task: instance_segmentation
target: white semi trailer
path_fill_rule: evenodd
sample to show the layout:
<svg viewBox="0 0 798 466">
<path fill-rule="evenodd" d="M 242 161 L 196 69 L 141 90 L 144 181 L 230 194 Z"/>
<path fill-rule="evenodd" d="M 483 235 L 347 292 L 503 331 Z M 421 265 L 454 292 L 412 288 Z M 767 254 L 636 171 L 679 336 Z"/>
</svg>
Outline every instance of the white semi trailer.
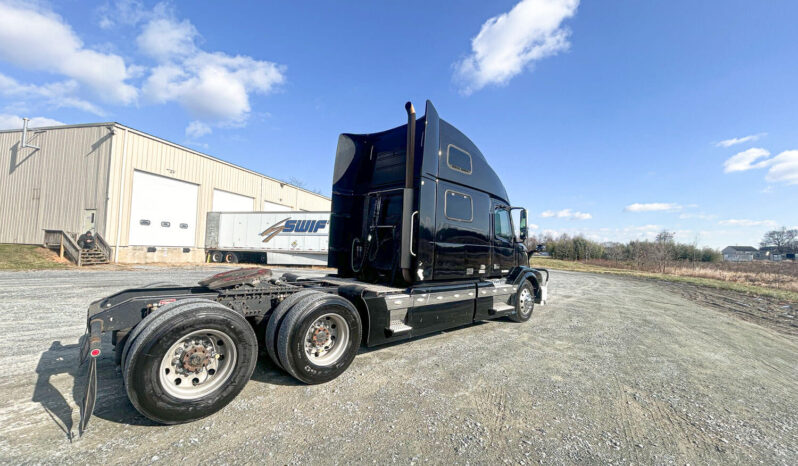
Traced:
<svg viewBox="0 0 798 466">
<path fill-rule="evenodd" d="M 208 257 L 211 262 L 251 262 L 281 265 L 306 265 L 327 266 L 327 261 L 330 212 L 306 212 L 209 212 L 207 216 L 205 245 Z"/>
</svg>

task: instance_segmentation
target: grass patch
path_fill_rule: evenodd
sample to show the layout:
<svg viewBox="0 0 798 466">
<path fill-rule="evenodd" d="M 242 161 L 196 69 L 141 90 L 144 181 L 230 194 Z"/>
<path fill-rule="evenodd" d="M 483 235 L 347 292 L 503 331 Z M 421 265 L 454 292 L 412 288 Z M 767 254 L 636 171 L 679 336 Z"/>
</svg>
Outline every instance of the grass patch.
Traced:
<svg viewBox="0 0 798 466">
<path fill-rule="evenodd" d="M 60 269 L 67 268 L 72 265 L 64 259 L 59 258 L 55 253 L 40 246 L 30 245 L 4 244 L 0 244 L 0 270 L 27 270 Z"/>
<path fill-rule="evenodd" d="M 729 290 L 751 295 L 763 296 L 791 302 L 798 302 L 798 293 L 789 291 L 745 283 L 707 278 L 657 273 L 614 268 L 578 262 L 536 257 L 531 257 L 529 266 L 559 270 L 598 273 L 629 276 L 661 280 L 680 283 L 684 283 L 724 290 Z"/>
</svg>

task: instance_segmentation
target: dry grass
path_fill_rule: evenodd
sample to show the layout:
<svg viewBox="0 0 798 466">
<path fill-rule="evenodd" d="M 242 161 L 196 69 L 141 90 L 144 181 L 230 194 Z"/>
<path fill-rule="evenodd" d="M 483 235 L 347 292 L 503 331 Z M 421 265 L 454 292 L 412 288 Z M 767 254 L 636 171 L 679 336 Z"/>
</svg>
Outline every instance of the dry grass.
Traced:
<svg viewBox="0 0 798 466">
<path fill-rule="evenodd" d="M 5 244 L 0 244 L 0 270 L 30 270 L 53 269 L 67 268 L 73 266 L 68 260 L 59 258 L 58 255 L 49 250 L 39 246 L 29 245 Z"/>
<path fill-rule="evenodd" d="M 617 264 L 607 261 L 576 262 L 537 257 L 530 259 L 530 266 L 564 270 L 623 275 L 688 283 L 720 289 L 731 290 L 748 294 L 771 297 L 790 302 L 798 302 L 798 275 L 793 267 L 798 265 L 785 263 L 769 265 L 765 264 L 749 263 L 750 267 L 747 271 L 744 264 L 710 264 L 694 267 L 684 267 L 676 266 L 666 267 L 665 273 L 635 270 L 628 264 Z"/>
</svg>

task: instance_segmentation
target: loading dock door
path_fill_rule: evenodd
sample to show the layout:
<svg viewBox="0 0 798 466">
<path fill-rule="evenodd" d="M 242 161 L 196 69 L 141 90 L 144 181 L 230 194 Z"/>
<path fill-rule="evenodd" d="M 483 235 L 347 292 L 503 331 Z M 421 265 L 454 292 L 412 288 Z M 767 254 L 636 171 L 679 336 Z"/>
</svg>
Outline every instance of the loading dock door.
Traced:
<svg viewBox="0 0 798 466">
<path fill-rule="evenodd" d="M 282 211 L 290 211 L 294 210 L 291 207 L 284 205 L 267 201 L 264 201 L 263 211 L 269 212 Z"/>
<path fill-rule="evenodd" d="M 249 212 L 254 210 L 254 198 L 217 189 L 213 189 L 213 206 L 212 210 L 215 212 Z"/>
<path fill-rule="evenodd" d="M 129 244 L 149 246 L 176 246 L 193 247 L 195 242 L 197 211 L 198 185 L 140 171 L 134 171 L 130 223 Z"/>
</svg>

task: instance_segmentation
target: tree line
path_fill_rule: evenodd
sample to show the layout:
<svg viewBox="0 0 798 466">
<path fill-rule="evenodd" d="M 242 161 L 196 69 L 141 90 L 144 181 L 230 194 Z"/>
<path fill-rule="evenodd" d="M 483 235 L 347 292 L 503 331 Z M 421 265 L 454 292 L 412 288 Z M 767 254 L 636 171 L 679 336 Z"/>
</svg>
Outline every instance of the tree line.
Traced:
<svg viewBox="0 0 798 466">
<path fill-rule="evenodd" d="M 545 245 L 545 250 L 555 259 L 576 261 L 603 260 L 631 265 L 639 269 L 655 269 L 664 271 L 667 264 L 674 262 L 693 263 L 711 263 L 723 261 L 721 251 L 708 247 L 700 247 L 696 244 L 677 243 L 672 232 L 663 229 L 653 240 L 633 240 L 626 243 L 612 242 L 599 243 L 580 236 L 571 236 L 564 234 L 556 238 L 551 236 L 537 237 L 531 236 L 528 241 L 528 250 L 535 250 L 538 245 Z M 784 253 L 798 250 L 798 230 L 783 228 L 766 232 L 760 244 L 761 247 L 774 247 L 776 252 Z"/>
<path fill-rule="evenodd" d="M 533 244 L 540 244 L 545 245 L 545 250 L 555 259 L 576 261 L 603 260 L 621 263 L 633 264 L 637 268 L 650 268 L 654 267 L 659 270 L 664 270 L 666 264 L 674 261 L 691 262 L 718 262 L 722 260 L 722 255 L 718 250 L 707 247 L 699 247 L 694 244 L 678 243 L 674 241 L 674 233 L 667 231 L 661 231 L 653 241 L 647 240 L 633 240 L 626 243 L 612 242 L 599 243 L 588 239 L 582 236 L 571 236 L 564 234 L 556 238 L 552 237 L 532 238 Z"/>
</svg>

